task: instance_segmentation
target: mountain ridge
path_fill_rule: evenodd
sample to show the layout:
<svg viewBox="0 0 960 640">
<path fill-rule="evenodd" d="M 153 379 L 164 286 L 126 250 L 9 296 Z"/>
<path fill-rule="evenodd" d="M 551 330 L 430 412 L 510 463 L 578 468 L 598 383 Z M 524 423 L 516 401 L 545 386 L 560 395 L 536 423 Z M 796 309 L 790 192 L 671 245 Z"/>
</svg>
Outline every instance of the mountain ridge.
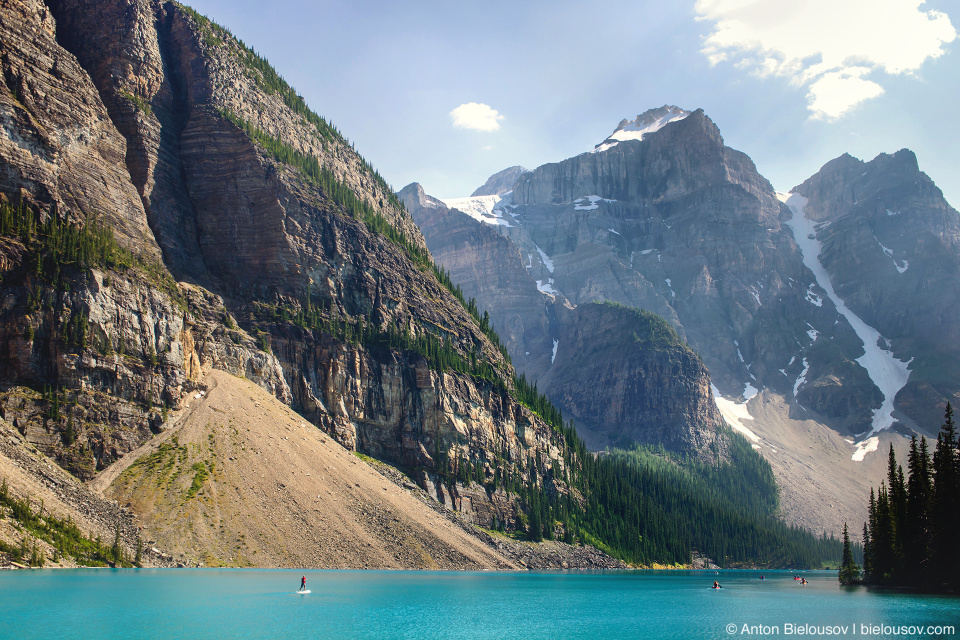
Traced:
<svg viewBox="0 0 960 640">
<path fill-rule="evenodd" d="M 806 267 L 791 222 L 795 215 L 744 153 L 726 148 L 719 130 L 700 109 L 641 137 L 534 169 L 520 176 L 509 195 L 493 205 L 492 215 L 474 218 L 508 242 L 499 253 L 502 274 L 526 272 L 544 298 L 562 299 L 578 306 L 594 300 L 610 300 L 663 315 L 703 358 L 720 393 L 739 402 L 740 413 L 758 407 L 764 390 L 771 392 L 764 402 L 783 403 L 787 420 L 764 409 L 772 424 L 753 444 L 773 462 L 780 481 L 786 481 L 787 465 L 777 468 L 774 441 L 799 442 L 789 431 L 807 432 L 810 419 L 845 437 L 865 440 L 850 444 L 846 454 L 856 466 L 860 449 L 874 440 L 870 427 L 885 397 L 858 360 L 865 357 L 863 340 Z M 838 279 L 838 292 L 869 323 L 877 324 L 874 305 L 882 302 L 894 326 L 877 325 L 889 348 L 903 362 L 910 361 L 909 381 L 898 391 L 892 419 L 905 428 L 930 432 L 947 400 L 956 401 L 956 374 L 933 343 L 949 343 L 952 289 L 944 286 L 953 276 L 952 229 L 959 217 L 920 169 L 913 153 L 905 150 L 864 163 L 847 155 L 827 163 L 819 173 L 792 191 L 805 197 L 831 280 L 845 268 L 851 273 L 888 273 L 912 284 L 886 292 L 877 277 L 866 287 Z M 514 280 L 503 281 L 495 263 L 470 265 L 466 235 L 452 248 L 437 244 L 450 232 L 433 217 L 418 219 L 436 260 L 454 269 L 455 280 L 498 318 L 519 369 L 541 380 L 551 353 L 538 303 L 499 307 L 495 288 L 512 289 Z M 911 215 L 918 217 L 911 249 L 893 237 L 891 223 L 903 225 Z M 870 260 L 853 270 L 847 252 L 853 237 Z M 822 513 L 813 528 L 828 531 L 840 529 L 836 514 Z M 913 314 L 896 306 L 896 300 L 915 300 L 912 308 L 935 308 L 934 314 Z M 919 269 L 921 242 L 937 267 Z M 797 494 L 790 510 L 799 523 L 806 502 Z M 855 225 L 860 211 L 880 222 Z M 919 290 L 948 290 L 940 301 Z M 830 446 L 847 447 L 840 437 Z M 848 188 L 843 180 L 861 180 Z"/>
</svg>

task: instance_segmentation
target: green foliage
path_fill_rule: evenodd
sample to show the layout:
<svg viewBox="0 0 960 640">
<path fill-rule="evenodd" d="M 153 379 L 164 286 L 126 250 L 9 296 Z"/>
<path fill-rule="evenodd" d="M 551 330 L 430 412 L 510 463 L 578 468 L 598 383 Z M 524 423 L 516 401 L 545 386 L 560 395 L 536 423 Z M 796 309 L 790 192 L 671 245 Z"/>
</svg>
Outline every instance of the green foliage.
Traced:
<svg viewBox="0 0 960 640">
<path fill-rule="evenodd" d="M 516 400 L 528 408 L 556 430 L 562 431 L 564 427 L 562 412 L 553 405 L 551 401 L 538 391 L 536 383 L 530 384 L 526 379 L 525 374 L 513 378 Z"/>
<path fill-rule="evenodd" d="M 260 130 L 231 112 L 221 109 L 220 115 L 243 130 L 246 134 L 279 162 L 296 168 L 307 181 L 316 186 L 337 206 L 347 215 L 363 222 L 371 232 L 378 233 L 405 251 L 413 263 L 424 270 L 433 265 L 428 252 L 410 241 L 403 232 L 393 226 L 366 200 L 357 196 L 356 192 L 337 178 L 330 169 L 322 165 L 316 157 L 301 153 L 278 137 L 274 137 Z M 397 207 L 402 209 L 402 204 L 397 201 Z"/>
<path fill-rule="evenodd" d="M 732 479 L 740 472 L 757 479 L 766 477 L 764 464 L 754 452 L 751 456 L 735 453 L 745 447 L 735 445 L 732 463 L 714 468 L 690 461 L 679 461 L 641 449 L 594 457 L 584 453 L 580 442 L 575 447 L 582 467 L 572 483 L 589 497 L 583 513 L 573 513 L 577 527 L 593 539 L 600 540 L 618 556 L 632 563 L 689 563 L 691 550 L 695 549 L 717 561 L 721 566 L 754 565 L 765 567 L 817 567 L 825 558 L 840 558 L 840 543 L 834 538 L 817 538 L 798 528 L 787 526 L 770 512 L 777 500 L 772 479 L 765 480 L 758 490 Z M 729 434 L 734 442 L 740 436 Z"/>
<path fill-rule="evenodd" d="M 31 551 L 25 534 L 19 547 L 14 547 L 0 542 L 0 550 L 11 554 L 17 562 L 27 561 L 32 566 L 43 566 L 45 559 L 36 540 L 41 540 L 49 544 L 55 549 L 58 556 L 72 557 L 78 564 L 85 566 L 105 566 L 114 562 L 116 566 L 131 566 L 122 559 L 122 549 L 119 545 L 119 538 L 115 543 L 115 547 L 120 549 L 119 553 L 114 549 L 105 549 L 100 542 L 85 536 L 70 518 L 59 518 L 43 511 L 42 502 L 39 511 L 34 511 L 28 498 L 18 499 L 10 495 L 5 478 L 0 489 L 0 513 L 9 510 L 11 517 L 22 530 L 35 538 Z"/>
<path fill-rule="evenodd" d="M 450 341 L 425 330 L 414 336 L 406 324 L 400 327 L 390 323 L 382 329 L 368 317 L 337 318 L 332 313 L 312 304 L 306 304 L 298 307 L 257 303 L 255 307 L 257 317 L 262 321 L 292 324 L 306 330 L 324 332 L 349 344 L 360 345 L 372 350 L 387 350 L 413 352 L 425 358 L 432 369 L 440 371 L 455 371 L 489 383 L 499 392 L 506 392 L 502 374 L 476 351 L 465 357 Z"/>
<path fill-rule="evenodd" d="M 89 219 L 82 225 L 71 223 L 54 208 L 45 216 L 41 216 L 22 203 L 18 207 L 0 202 L 0 235 L 16 237 L 29 249 L 33 249 L 30 262 L 34 273 L 41 277 L 58 273 L 62 268 L 72 266 L 80 269 L 98 266 L 121 270 L 129 268 L 136 262 L 134 255 L 117 243 L 110 228 L 102 225 L 95 219 Z"/>
<path fill-rule="evenodd" d="M 838 573 L 838 579 L 841 585 L 850 585 L 859 584 L 861 577 L 861 568 L 854 560 L 849 538 L 848 528 L 845 521 L 842 534 L 843 547 L 841 564 Z"/>
<path fill-rule="evenodd" d="M 120 95 L 131 103 L 139 110 L 147 115 L 153 116 L 151 105 L 148 102 L 137 96 L 127 91 L 121 91 Z"/>
<path fill-rule="evenodd" d="M 956 534 L 960 527 L 960 443 L 953 417 L 953 407 L 948 402 L 936 446 L 931 460 L 925 438 L 912 438 L 908 462 L 908 479 L 897 461 L 892 445 L 888 457 L 888 476 L 876 492 L 871 488 L 868 505 L 868 522 L 864 524 L 863 583 L 876 585 L 907 586 L 931 590 L 954 590 L 960 586 L 960 550 L 955 543 Z"/>
<path fill-rule="evenodd" d="M 202 487 L 209 475 L 208 466 L 210 471 L 212 469 L 212 465 L 208 460 L 203 462 L 198 462 L 193 464 L 191 468 L 195 473 L 190 487 L 186 495 L 187 500 L 194 497 Z"/>
<path fill-rule="evenodd" d="M 148 344 L 146 352 L 144 354 L 147 365 L 148 364 L 151 366 L 156 366 L 158 363 L 158 357 L 154 349 L 152 344 Z"/>
<path fill-rule="evenodd" d="M 18 239 L 27 248 L 23 261 L 29 273 L 39 280 L 63 290 L 69 290 L 68 276 L 95 267 L 121 272 L 134 271 L 144 274 L 156 286 L 167 293 L 182 306 L 185 306 L 176 283 L 161 262 L 155 258 L 143 256 L 121 246 L 116 240 L 111 229 L 90 216 L 81 224 L 73 223 L 53 206 L 46 214 L 38 213 L 24 203 L 13 205 L 3 202 L 0 206 L 0 235 Z M 31 295 L 31 307 L 35 309 L 40 304 L 43 291 L 38 288 Z M 85 343 L 85 336 L 76 335 L 74 344 Z"/>
<path fill-rule="evenodd" d="M 626 306 L 612 301 L 603 301 L 596 304 L 620 309 L 633 316 L 634 322 L 632 326 L 631 340 L 651 346 L 663 346 L 682 345 L 683 343 L 676 331 L 664 318 L 657 314 L 649 311 Z"/>
</svg>

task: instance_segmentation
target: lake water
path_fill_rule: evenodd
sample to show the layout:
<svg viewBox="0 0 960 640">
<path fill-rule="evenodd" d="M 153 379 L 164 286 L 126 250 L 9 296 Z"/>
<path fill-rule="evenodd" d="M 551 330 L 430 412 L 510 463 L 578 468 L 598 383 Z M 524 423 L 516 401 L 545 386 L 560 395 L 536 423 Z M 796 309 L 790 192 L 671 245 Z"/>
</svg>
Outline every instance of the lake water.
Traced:
<svg viewBox="0 0 960 640">
<path fill-rule="evenodd" d="M 871 638 L 960 638 L 960 598 L 839 588 L 835 572 L 805 572 L 809 585 L 803 586 L 786 572 L 765 572 L 766 580 L 759 580 L 759 572 L 671 572 L 510 573 L 306 571 L 309 595 L 295 595 L 303 572 L 287 570 L 100 570 L 0 571 L 0 638 L 113 639 L 233 638 L 440 639 L 493 639 L 724 638 L 840 635 Z M 724 589 L 709 589 L 716 578 Z"/>
</svg>

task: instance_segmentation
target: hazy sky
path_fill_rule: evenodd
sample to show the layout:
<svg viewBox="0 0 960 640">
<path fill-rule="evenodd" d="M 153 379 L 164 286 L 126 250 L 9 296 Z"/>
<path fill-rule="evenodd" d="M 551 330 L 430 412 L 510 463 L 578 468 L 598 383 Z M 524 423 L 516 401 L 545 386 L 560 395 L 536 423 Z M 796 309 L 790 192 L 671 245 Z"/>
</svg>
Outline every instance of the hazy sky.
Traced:
<svg viewBox="0 0 960 640">
<path fill-rule="evenodd" d="M 747 153 L 778 190 L 789 190 L 845 151 L 863 160 L 906 147 L 916 152 L 920 165 L 956 207 L 960 205 L 960 10 L 956 0 L 684 0 L 677 2 L 590 0 L 466 1 L 274 0 L 194 0 L 188 4 L 228 29 L 267 58 L 315 110 L 336 125 L 397 190 L 416 180 L 432 195 L 447 198 L 468 195 L 492 174 L 516 163 L 531 168 L 588 151 L 610 134 L 620 120 L 666 104 L 704 111 L 719 127 L 727 145 Z"/>
</svg>

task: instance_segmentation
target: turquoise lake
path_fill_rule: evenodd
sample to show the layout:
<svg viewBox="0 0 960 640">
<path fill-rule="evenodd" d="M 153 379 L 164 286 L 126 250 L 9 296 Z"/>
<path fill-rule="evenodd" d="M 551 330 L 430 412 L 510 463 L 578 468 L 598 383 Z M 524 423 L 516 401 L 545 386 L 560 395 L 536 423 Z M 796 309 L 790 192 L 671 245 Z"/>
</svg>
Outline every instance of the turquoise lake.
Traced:
<svg viewBox="0 0 960 640">
<path fill-rule="evenodd" d="M 37 570 L 0 573 L 0 638 L 113 639 L 233 638 L 442 639 L 497 639 L 720 638 L 842 635 L 869 638 L 960 638 L 960 598 L 840 588 L 834 572 L 804 572 L 809 584 L 804 587 L 787 572 L 743 572 L 670 572 L 526 573 L 303 571 L 281 570 Z M 311 595 L 295 595 L 301 575 L 306 575 Z M 725 587 L 718 590 L 709 588 L 715 578 Z"/>
</svg>

